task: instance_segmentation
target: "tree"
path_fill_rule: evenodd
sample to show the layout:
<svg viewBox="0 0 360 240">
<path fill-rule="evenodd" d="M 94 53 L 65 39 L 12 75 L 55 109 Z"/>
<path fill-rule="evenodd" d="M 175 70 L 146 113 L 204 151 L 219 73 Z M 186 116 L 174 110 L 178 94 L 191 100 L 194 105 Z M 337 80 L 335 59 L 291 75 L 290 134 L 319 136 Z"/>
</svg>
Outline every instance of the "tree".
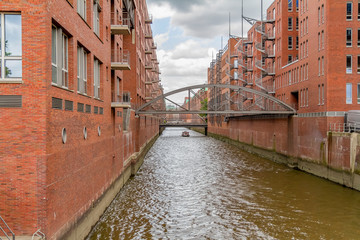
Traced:
<svg viewBox="0 0 360 240">
<path fill-rule="evenodd" d="M 201 101 L 201 106 L 200 110 L 208 110 L 208 100 L 206 97 L 205 99 Z M 207 122 L 207 114 L 199 114 L 200 116 L 206 119 Z"/>
</svg>

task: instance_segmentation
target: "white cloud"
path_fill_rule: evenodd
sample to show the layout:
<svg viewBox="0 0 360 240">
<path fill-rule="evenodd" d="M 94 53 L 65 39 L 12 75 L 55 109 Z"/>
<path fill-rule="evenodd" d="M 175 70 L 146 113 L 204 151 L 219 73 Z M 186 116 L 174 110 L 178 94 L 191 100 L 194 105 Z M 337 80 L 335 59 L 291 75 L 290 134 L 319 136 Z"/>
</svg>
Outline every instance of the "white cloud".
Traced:
<svg viewBox="0 0 360 240">
<path fill-rule="evenodd" d="M 167 32 L 168 33 L 164 33 L 155 35 L 154 40 L 157 44 L 158 47 L 161 48 L 163 44 L 169 40 L 169 33 Z"/>
<path fill-rule="evenodd" d="M 164 2 L 160 3 L 156 3 L 158 4 L 152 3 L 151 2 L 148 6 L 148 11 L 153 15 L 154 19 L 161 19 L 171 17 L 175 14 L 175 9 L 171 7 L 169 3 L 167 2 Z"/>
<path fill-rule="evenodd" d="M 214 50 L 213 48 L 206 48 L 201 46 L 201 42 L 193 40 L 189 40 L 180 44 L 173 49 L 168 51 L 164 50 L 158 50 L 157 54 L 160 61 L 160 66 L 162 82 L 165 92 L 168 92 L 180 88 L 193 85 L 207 83 L 207 69 L 211 60 L 211 55 Z M 186 93 L 174 96 L 173 100 L 179 103 L 182 103 Z"/>
<path fill-rule="evenodd" d="M 166 33 L 158 34 L 155 33 L 155 40 L 158 45 L 157 55 L 160 62 L 161 77 L 165 92 L 167 92 L 184 87 L 207 82 L 207 70 L 220 45 L 220 36 L 228 36 L 229 26 L 229 12 L 231 12 L 231 35 L 241 35 L 241 1 L 236 0 L 148 0 L 149 6 L 149 10 L 153 15 L 155 19 L 170 18 L 170 26 Z M 244 16 L 254 18 L 260 18 L 260 1 L 256 1 L 244 0 Z M 187 93 L 176 95 L 174 100 L 179 103 L 182 103 Z M 264 0 L 264 13 L 269 5 L 274 1 L 272 0 Z M 244 35 L 250 27 L 250 25 L 244 21 Z M 225 37 L 223 45 L 225 45 L 227 40 Z"/>
</svg>

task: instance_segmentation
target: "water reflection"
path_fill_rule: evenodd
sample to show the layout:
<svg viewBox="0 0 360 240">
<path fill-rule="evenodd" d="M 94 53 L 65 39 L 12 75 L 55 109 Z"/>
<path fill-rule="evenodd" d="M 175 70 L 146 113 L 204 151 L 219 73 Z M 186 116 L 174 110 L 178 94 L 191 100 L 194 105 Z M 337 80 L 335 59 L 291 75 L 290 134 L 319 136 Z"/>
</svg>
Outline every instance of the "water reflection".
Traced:
<svg viewBox="0 0 360 240">
<path fill-rule="evenodd" d="M 181 138 L 181 132 L 185 129 L 180 128 L 165 131 L 148 154 L 139 174 L 130 181 L 118 195 L 87 239 L 358 239 L 360 232 L 360 193 L 319 178 L 303 173 L 241 151 L 234 147 L 191 131 L 190 138 Z"/>
</svg>

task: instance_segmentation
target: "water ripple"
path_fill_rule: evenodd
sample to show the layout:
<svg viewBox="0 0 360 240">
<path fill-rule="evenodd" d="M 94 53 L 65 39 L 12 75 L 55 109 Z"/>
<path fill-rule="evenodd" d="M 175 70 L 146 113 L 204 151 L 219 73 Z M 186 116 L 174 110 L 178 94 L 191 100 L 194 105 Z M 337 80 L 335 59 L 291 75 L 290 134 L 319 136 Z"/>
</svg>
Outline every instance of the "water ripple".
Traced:
<svg viewBox="0 0 360 240">
<path fill-rule="evenodd" d="M 138 174 L 124 186 L 90 234 L 87 239 L 357 239 L 360 234 L 360 197 L 359 193 L 339 186 L 307 174 L 292 170 L 286 167 L 241 151 L 234 147 L 191 131 L 191 137 L 185 138 L 179 137 L 184 129 L 179 128 L 165 131 L 147 155 L 144 163 Z"/>
</svg>

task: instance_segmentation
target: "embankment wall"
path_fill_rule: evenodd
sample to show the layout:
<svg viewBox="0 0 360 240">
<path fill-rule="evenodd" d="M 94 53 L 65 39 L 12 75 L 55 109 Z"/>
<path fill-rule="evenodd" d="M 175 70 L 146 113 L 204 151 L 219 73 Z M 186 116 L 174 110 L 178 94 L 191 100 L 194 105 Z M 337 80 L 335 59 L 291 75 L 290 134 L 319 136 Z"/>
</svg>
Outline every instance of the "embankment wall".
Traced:
<svg viewBox="0 0 360 240">
<path fill-rule="evenodd" d="M 302 118 L 295 116 L 289 117 L 260 117 L 232 118 L 227 122 L 209 122 L 209 136 L 211 136 L 239 147 L 245 150 L 280 163 L 286 164 L 291 167 L 296 168 L 301 170 L 360 191 L 360 135 L 357 133 L 331 132 L 327 131 L 327 127 L 330 122 L 338 121 L 338 119 L 330 119 L 325 117 L 313 118 Z"/>
</svg>

